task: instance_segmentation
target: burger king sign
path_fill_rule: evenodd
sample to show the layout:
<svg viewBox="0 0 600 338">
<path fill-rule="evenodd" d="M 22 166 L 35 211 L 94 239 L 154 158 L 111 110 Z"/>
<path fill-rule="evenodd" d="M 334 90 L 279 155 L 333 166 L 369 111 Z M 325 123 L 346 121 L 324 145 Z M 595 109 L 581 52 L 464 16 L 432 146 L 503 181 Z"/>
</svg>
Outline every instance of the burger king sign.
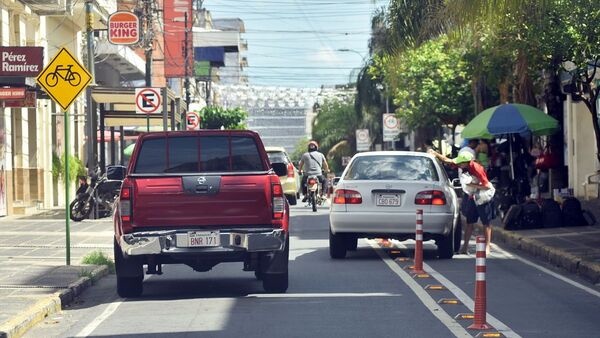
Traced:
<svg viewBox="0 0 600 338">
<path fill-rule="evenodd" d="M 108 21 L 108 38 L 110 43 L 118 45 L 129 45 L 138 43 L 140 38 L 140 24 L 138 16 L 133 13 L 125 11 L 119 11 L 110 15 Z"/>
</svg>

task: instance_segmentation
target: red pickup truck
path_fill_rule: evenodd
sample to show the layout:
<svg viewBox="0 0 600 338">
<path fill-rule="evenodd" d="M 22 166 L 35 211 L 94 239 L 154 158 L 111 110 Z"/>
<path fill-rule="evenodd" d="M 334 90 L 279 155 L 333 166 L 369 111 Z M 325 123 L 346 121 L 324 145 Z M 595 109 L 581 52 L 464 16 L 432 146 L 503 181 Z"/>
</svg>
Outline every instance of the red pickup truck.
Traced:
<svg viewBox="0 0 600 338">
<path fill-rule="evenodd" d="M 144 265 L 148 274 L 162 274 L 162 264 L 185 264 L 197 271 L 208 271 L 221 262 L 243 262 L 244 271 L 254 271 L 266 292 L 285 292 L 288 286 L 289 226 L 289 209 L 278 175 L 288 169 L 276 163 L 271 166 L 260 137 L 253 131 L 220 131 L 189 131 L 146 133 L 138 139 L 115 207 L 114 220 L 114 250 L 118 294 L 122 297 L 139 297 L 143 291 Z"/>
</svg>

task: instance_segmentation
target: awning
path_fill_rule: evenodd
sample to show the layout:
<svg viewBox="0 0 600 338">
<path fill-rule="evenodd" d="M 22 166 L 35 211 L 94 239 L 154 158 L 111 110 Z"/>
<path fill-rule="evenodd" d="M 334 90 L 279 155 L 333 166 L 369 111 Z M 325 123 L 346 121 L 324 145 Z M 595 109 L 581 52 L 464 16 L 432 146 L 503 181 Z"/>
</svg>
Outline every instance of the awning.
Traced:
<svg viewBox="0 0 600 338">
<path fill-rule="evenodd" d="M 104 105 L 104 122 L 106 127 L 130 126 L 135 127 L 147 125 L 147 120 L 148 116 L 145 114 L 137 114 L 135 104 L 135 88 L 126 87 L 122 88 L 100 87 L 92 87 L 92 98 L 96 103 Z M 180 104 L 181 98 L 176 96 L 172 90 L 168 89 L 167 94 L 168 117 L 167 124 L 171 130 L 171 123 L 174 113 L 175 124 L 181 124 L 181 115 L 185 112 L 183 104 Z M 163 126 L 163 114 L 151 114 L 149 118 L 151 126 Z"/>
<path fill-rule="evenodd" d="M 209 61 L 214 66 L 224 66 L 225 54 L 225 47 L 194 47 L 194 61 Z"/>
</svg>

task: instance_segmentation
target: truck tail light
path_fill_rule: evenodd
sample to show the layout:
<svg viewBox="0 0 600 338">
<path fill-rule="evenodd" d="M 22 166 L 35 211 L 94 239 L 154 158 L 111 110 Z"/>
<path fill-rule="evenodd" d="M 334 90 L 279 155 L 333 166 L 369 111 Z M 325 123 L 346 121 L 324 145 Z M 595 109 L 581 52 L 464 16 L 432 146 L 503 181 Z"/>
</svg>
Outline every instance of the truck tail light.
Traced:
<svg viewBox="0 0 600 338">
<path fill-rule="evenodd" d="M 353 190 L 341 189 L 335 190 L 333 202 L 335 204 L 362 204 L 362 198 L 361 194 L 357 191 Z"/>
<path fill-rule="evenodd" d="M 132 198 L 133 200 L 132 191 L 132 187 L 127 179 L 123 183 L 120 194 L 119 203 L 119 209 L 122 222 L 126 224 L 130 223 L 132 219 Z"/>
<path fill-rule="evenodd" d="M 273 219 L 282 219 L 284 215 L 285 211 L 285 197 L 283 191 L 282 185 L 281 185 L 278 177 L 273 174 L 271 181 L 272 202 L 273 210 Z"/>
<path fill-rule="evenodd" d="M 294 176 L 294 167 L 292 163 L 288 163 L 287 168 L 287 177 L 289 178 L 293 178 Z"/>
<path fill-rule="evenodd" d="M 446 205 L 446 199 L 445 195 L 442 191 L 436 190 L 432 190 L 430 191 L 423 191 L 418 193 L 415 198 L 415 205 Z"/>
</svg>

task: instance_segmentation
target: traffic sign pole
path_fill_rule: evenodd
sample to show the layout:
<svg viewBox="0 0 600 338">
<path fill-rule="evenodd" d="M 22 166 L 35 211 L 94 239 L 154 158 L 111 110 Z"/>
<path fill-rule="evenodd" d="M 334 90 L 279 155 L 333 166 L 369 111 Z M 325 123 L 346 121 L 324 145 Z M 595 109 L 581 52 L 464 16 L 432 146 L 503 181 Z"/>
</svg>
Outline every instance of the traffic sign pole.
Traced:
<svg viewBox="0 0 600 338">
<path fill-rule="evenodd" d="M 65 193 L 66 221 L 66 266 L 70 265 L 70 205 L 69 186 L 70 184 L 69 173 L 69 118 L 68 112 L 66 109 L 64 112 L 64 126 L 65 140 L 64 144 L 65 150 Z"/>
</svg>

